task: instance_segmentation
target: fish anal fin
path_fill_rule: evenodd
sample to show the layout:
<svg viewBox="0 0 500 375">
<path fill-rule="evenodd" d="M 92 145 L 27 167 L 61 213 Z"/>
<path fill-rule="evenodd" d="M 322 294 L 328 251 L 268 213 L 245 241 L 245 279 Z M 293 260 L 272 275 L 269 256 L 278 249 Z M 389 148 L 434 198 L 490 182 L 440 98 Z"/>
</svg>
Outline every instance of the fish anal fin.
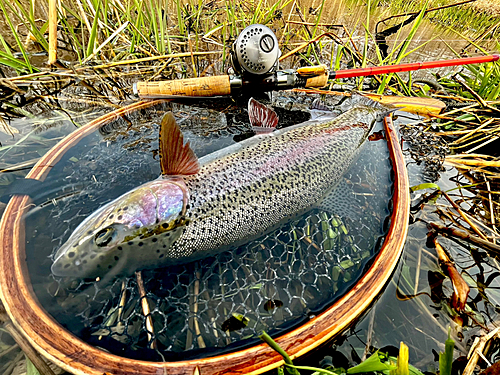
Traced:
<svg viewBox="0 0 500 375">
<path fill-rule="evenodd" d="M 260 103 L 256 99 L 251 98 L 248 103 L 248 110 L 250 122 L 254 131 L 258 134 L 267 133 L 271 132 L 275 130 L 278 123 L 279 118 L 277 114 L 272 109 L 265 105 Z"/>
<path fill-rule="evenodd" d="M 185 145 L 182 132 L 176 122 L 172 113 L 168 111 L 163 118 L 160 127 L 159 145 L 161 170 L 163 175 L 192 175 L 198 173 L 200 167 L 198 159 L 192 150 L 188 141 Z"/>
</svg>

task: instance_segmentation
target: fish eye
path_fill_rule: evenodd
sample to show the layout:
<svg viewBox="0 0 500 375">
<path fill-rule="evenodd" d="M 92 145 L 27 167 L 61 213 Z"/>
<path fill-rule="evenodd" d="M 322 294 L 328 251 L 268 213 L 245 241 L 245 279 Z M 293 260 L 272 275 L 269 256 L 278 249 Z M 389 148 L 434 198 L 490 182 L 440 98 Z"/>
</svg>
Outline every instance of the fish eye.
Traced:
<svg viewBox="0 0 500 375">
<path fill-rule="evenodd" d="M 94 238 L 94 240 L 97 246 L 102 247 L 103 247 L 109 244 L 113 238 L 114 232 L 115 234 L 115 229 L 112 227 L 107 227 L 97 232 L 97 233 Z"/>
</svg>

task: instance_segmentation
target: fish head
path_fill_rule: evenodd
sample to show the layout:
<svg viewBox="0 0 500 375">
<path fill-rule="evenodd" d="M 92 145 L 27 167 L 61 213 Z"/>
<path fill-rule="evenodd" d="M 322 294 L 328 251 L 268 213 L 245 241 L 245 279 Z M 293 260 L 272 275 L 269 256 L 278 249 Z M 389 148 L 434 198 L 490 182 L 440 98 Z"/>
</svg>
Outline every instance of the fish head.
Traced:
<svg viewBox="0 0 500 375">
<path fill-rule="evenodd" d="M 118 274 L 133 268 L 132 262 L 140 256 L 147 257 L 148 249 L 153 243 L 171 246 L 181 234 L 186 221 L 184 217 L 187 204 L 187 189 L 184 184 L 176 181 L 158 180 L 146 184 L 116 199 L 95 212 L 81 223 L 56 253 L 51 269 L 52 273 L 56 276 L 68 276 L 80 278 L 93 278 L 100 277 L 108 273 Z"/>
</svg>

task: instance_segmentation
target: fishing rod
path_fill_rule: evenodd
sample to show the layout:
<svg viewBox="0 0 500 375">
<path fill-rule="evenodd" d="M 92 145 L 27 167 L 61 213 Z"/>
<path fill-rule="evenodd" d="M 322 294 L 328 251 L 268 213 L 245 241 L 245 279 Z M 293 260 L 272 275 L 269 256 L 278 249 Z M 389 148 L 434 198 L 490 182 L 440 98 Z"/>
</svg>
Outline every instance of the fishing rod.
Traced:
<svg viewBox="0 0 500 375">
<path fill-rule="evenodd" d="M 483 56 L 382 66 L 332 71 L 328 71 L 326 65 L 322 65 L 283 70 L 279 70 L 279 58 L 281 54 L 276 36 L 268 27 L 258 24 L 248 26 L 242 31 L 234 43 L 230 55 L 231 63 L 234 73 L 226 75 L 164 81 L 144 82 L 136 82 L 133 86 L 134 94 L 142 98 L 165 98 L 182 96 L 195 97 L 203 97 L 224 96 L 242 93 L 244 91 L 266 91 L 283 90 L 297 88 L 320 88 L 326 86 L 329 79 L 337 79 L 421 70 L 442 67 L 484 63 L 497 61 L 500 57 L 498 54 Z"/>
</svg>

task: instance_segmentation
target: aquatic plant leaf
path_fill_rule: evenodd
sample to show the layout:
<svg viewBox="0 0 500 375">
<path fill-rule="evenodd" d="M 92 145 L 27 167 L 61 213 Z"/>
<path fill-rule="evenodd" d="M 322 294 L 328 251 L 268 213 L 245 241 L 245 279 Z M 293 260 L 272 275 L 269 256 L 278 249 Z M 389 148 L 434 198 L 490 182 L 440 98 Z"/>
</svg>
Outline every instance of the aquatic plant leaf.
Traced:
<svg viewBox="0 0 500 375">
<path fill-rule="evenodd" d="M 37 369 L 34 365 L 29 358 L 26 357 L 26 375 L 40 375 L 39 371 Z"/>
<path fill-rule="evenodd" d="M 410 191 L 411 193 L 419 190 L 431 189 L 435 189 L 440 190 L 442 189 L 436 184 L 432 183 L 421 183 L 423 184 L 416 185 L 412 187 L 410 187 Z"/>
<path fill-rule="evenodd" d="M 424 375 L 422 372 L 410 364 L 408 365 L 409 375 Z M 398 358 L 389 356 L 389 359 L 392 361 L 396 362 Z M 385 371 L 384 373 L 386 373 Z"/>
<path fill-rule="evenodd" d="M 449 330 L 447 339 L 445 342 L 445 351 L 439 354 L 439 361 L 440 375 L 451 375 L 452 365 L 453 360 L 454 340 L 450 336 L 450 330 Z"/>
<path fill-rule="evenodd" d="M 287 367 L 287 371 L 292 375 L 300 375 L 299 371 L 295 368 L 291 359 L 287 353 L 286 353 L 264 330 L 260 336 L 259 334 L 259 338 L 268 344 L 268 345 L 282 356 L 286 366 L 294 366 L 292 367 Z"/>
<path fill-rule="evenodd" d="M 355 374 L 368 372 L 383 371 L 387 371 L 394 370 L 398 367 L 393 364 L 385 354 L 376 351 L 373 355 L 358 365 L 351 368 L 347 370 L 347 374 Z M 382 361 L 385 360 L 386 362 Z"/>
<path fill-rule="evenodd" d="M 409 375 L 409 351 L 408 346 L 402 342 L 400 343 L 400 347 L 399 354 L 397 360 L 397 369 L 393 371 L 391 371 L 391 374 L 400 375 Z"/>
</svg>

